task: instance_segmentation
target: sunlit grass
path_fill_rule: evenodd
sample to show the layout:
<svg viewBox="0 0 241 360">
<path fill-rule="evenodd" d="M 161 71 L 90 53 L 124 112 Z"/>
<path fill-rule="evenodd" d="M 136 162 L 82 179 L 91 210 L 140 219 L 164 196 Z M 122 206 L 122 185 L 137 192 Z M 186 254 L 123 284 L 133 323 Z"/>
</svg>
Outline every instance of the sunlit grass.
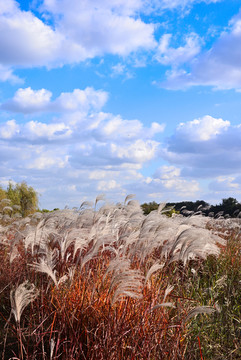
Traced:
<svg viewBox="0 0 241 360">
<path fill-rule="evenodd" d="M 225 353 L 225 359 L 240 359 L 240 321 L 241 294 L 240 289 L 241 271 L 239 227 L 230 220 L 211 220 L 198 216 L 186 219 L 181 216 L 167 217 L 158 210 L 145 217 L 137 202 L 128 198 L 123 204 L 111 205 L 106 204 L 96 211 L 97 200 L 94 209 L 86 202 L 79 211 L 66 210 L 19 220 L 3 225 L 0 230 L 0 260 L 2 265 L 0 269 L 0 344 L 2 359 L 8 359 L 15 356 L 21 359 L 212 359 L 220 359 Z M 19 301 L 13 297 L 20 293 L 25 301 L 20 312 L 15 309 Z"/>
</svg>

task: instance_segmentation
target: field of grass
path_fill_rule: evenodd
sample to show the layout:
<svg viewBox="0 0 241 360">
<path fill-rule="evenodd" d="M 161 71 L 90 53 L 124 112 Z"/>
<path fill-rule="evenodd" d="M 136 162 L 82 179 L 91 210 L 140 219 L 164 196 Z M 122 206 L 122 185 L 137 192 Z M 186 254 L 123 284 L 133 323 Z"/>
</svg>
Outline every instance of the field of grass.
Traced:
<svg viewBox="0 0 241 360">
<path fill-rule="evenodd" d="M 105 204 L 97 209 L 101 199 L 97 197 L 96 204 L 83 203 L 80 209 L 57 211 L 46 214 L 38 214 L 22 219 L 1 219 L 0 236 L 0 359 L 67 359 L 105 360 L 138 359 L 154 360 L 163 359 L 241 359 L 241 252 L 240 225 L 236 219 L 211 219 L 198 215 L 186 218 L 178 214 L 168 218 L 161 207 L 144 217 L 140 205 L 129 196 L 124 202 L 115 205 Z"/>
</svg>

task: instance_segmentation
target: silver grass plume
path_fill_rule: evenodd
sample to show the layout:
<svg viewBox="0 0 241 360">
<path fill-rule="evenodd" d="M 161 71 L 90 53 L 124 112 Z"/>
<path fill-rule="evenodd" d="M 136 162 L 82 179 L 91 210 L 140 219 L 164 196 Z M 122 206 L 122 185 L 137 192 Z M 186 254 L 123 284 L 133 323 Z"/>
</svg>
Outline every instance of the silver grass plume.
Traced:
<svg viewBox="0 0 241 360">
<path fill-rule="evenodd" d="M 171 292 L 173 290 L 174 286 L 170 285 L 168 285 L 165 291 L 164 295 L 163 302 L 165 302 L 166 298 Z"/>
<path fill-rule="evenodd" d="M 35 288 L 34 284 L 29 283 L 27 279 L 26 281 L 18 286 L 15 290 L 11 290 L 10 295 L 11 306 L 12 310 L 11 310 L 14 316 L 17 323 L 19 324 L 22 313 L 28 304 L 35 300 L 39 293 L 37 289 Z"/>
<path fill-rule="evenodd" d="M 59 250 L 56 248 L 53 250 L 49 248 L 46 248 L 46 259 L 41 258 L 39 262 L 34 263 L 30 265 L 35 271 L 45 273 L 50 276 L 56 286 L 58 286 L 58 282 L 56 276 L 56 270 L 54 270 L 54 269 L 57 264 L 58 259 L 59 255 Z"/>
<path fill-rule="evenodd" d="M 151 311 L 152 311 L 159 308 L 164 307 L 168 307 L 175 308 L 175 305 L 173 303 L 169 302 L 167 302 L 165 301 L 167 296 L 170 294 L 174 287 L 175 286 L 169 285 L 168 285 L 165 291 L 163 299 L 163 302 L 158 304 L 153 307 L 152 307 Z"/>
<path fill-rule="evenodd" d="M 34 269 L 35 269 L 35 271 L 44 273 L 50 276 L 50 277 L 53 281 L 57 288 L 58 285 L 58 282 L 56 276 L 56 270 L 53 270 L 53 269 L 50 265 L 46 263 L 44 259 L 41 259 L 39 263 L 35 263 L 30 266 Z"/>
<path fill-rule="evenodd" d="M 173 303 L 169 302 L 167 302 L 163 303 L 165 302 L 158 304 L 154 306 L 151 310 L 152 311 L 162 307 L 168 307 L 175 308 L 175 305 Z"/>
<path fill-rule="evenodd" d="M 104 274 L 103 281 L 108 273 L 112 272 L 112 277 L 110 286 L 109 293 L 114 289 L 114 293 L 112 297 L 112 304 L 120 300 L 124 297 L 139 298 L 143 297 L 140 291 L 143 287 L 143 282 L 144 278 L 141 274 L 139 270 L 130 269 L 130 260 L 118 258 L 111 261 L 105 275 Z"/>
<path fill-rule="evenodd" d="M 148 271 L 146 275 L 144 285 L 146 285 L 146 284 L 152 275 L 157 271 L 163 268 L 164 267 L 164 263 L 161 264 L 157 262 L 158 263 L 153 264 L 149 270 Z"/>
<path fill-rule="evenodd" d="M 196 315 L 205 313 L 207 314 L 211 314 L 216 311 L 217 311 L 214 307 L 206 306 L 200 306 L 195 308 L 190 311 L 189 312 L 184 320 L 184 322 L 186 322 Z"/>
<path fill-rule="evenodd" d="M 135 196 L 135 194 L 130 194 L 128 195 L 127 195 L 124 201 L 124 205 L 126 205 L 129 200 L 134 198 Z"/>
<path fill-rule="evenodd" d="M 142 298 L 142 295 L 140 291 L 143 286 L 143 277 L 140 272 L 141 271 L 137 270 L 130 269 L 128 270 L 123 272 L 115 276 L 113 280 L 112 287 L 112 288 L 116 286 L 117 286 L 112 298 L 112 304 L 119 300 L 120 300 L 124 297 L 129 297 L 139 299 L 137 298 Z"/>
<path fill-rule="evenodd" d="M 96 208 L 97 204 L 100 200 L 101 201 L 105 200 L 105 195 L 103 194 L 101 194 L 97 196 L 95 202 L 95 210 Z"/>
</svg>

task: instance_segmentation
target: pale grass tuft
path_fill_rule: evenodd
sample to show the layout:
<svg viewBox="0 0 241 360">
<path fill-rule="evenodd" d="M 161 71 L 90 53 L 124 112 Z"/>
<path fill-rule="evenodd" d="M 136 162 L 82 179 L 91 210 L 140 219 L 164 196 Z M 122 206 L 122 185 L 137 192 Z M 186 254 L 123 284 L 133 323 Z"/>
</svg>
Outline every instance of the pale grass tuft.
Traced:
<svg viewBox="0 0 241 360">
<path fill-rule="evenodd" d="M 165 302 L 166 298 L 171 292 L 174 288 L 174 286 L 170 285 L 168 285 L 165 291 L 164 295 L 163 302 Z"/>
<path fill-rule="evenodd" d="M 162 263 L 161 265 L 158 261 L 157 263 L 153 264 L 149 270 L 148 271 L 146 275 L 144 285 L 146 285 L 146 284 L 152 275 L 157 271 L 163 269 L 164 265 L 166 264 Z"/>
<path fill-rule="evenodd" d="M 162 214 L 161 213 L 164 209 L 166 205 L 166 203 L 160 203 L 158 207 L 157 212 L 158 214 Z"/>
<path fill-rule="evenodd" d="M 40 259 L 40 262 L 38 263 L 34 263 L 31 265 L 30 265 L 35 271 L 45 273 L 50 276 L 50 277 L 53 281 L 57 288 L 58 286 L 58 282 L 56 276 L 56 272 L 47 262 L 46 263 L 44 259 Z"/>
<path fill-rule="evenodd" d="M 122 298 L 127 296 L 128 297 L 135 298 L 137 299 L 142 298 L 141 290 L 143 286 L 143 279 L 144 279 L 139 270 L 137 270 L 129 269 L 129 270 L 121 272 L 121 273 L 114 276 L 111 288 L 114 288 L 116 285 L 116 289 L 113 295 L 112 300 L 112 304 L 113 304 L 117 301 L 122 299 Z"/>
<path fill-rule="evenodd" d="M 135 196 L 135 194 L 130 194 L 128 195 L 127 195 L 124 201 L 124 205 L 126 205 L 131 198 L 132 200 Z"/>
<path fill-rule="evenodd" d="M 22 313 L 28 304 L 35 300 L 39 293 L 37 289 L 35 288 L 34 284 L 29 283 L 27 279 L 25 282 L 19 285 L 15 291 L 13 289 L 10 293 L 10 297 L 12 312 L 14 316 L 17 323 L 19 324 Z"/>
<path fill-rule="evenodd" d="M 199 314 L 211 314 L 216 311 L 217 311 L 214 307 L 206 306 L 200 306 L 195 308 L 190 311 L 189 312 L 186 317 L 184 321 L 185 322 L 186 322 L 192 318 L 193 317 Z"/>
<path fill-rule="evenodd" d="M 97 196 L 95 202 L 95 209 L 97 204 L 99 201 L 104 201 L 105 199 L 105 195 L 103 194 L 101 194 Z"/>
<path fill-rule="evenodd" d="M 175 308 L 175 305 L 173 303 L 169 302 L 164 302 L 159 304 L 158 304 L 154 306 L 151 310 L 152 311 L 162 307 L 168 307 Z"/>
<path fill-rule="evenodd" d="M 121 258 L 116 258 L 118 259 L 113 259 L 110 263 L 108 268 L 103 278 L 103 282 L 109 273 L 112 273 L 111 281 L 109 289 L 109 293 L 114 292 L 112 299 L 112 304 L 120 300 L 124 298 L 122 297 L 141 298 L 142 296 L 141 291 L 143 287 L 144 278 L 139 270 L 130 269 L 131 264 L 129 259 Z"/>
<path fill-rule="evenodd" d="M 13 247 L 10 253 L 10 265 L 14 260 L 14 259 L 20 256 L 17 246 L 16 245 L 14 246 Z"/>
</svg>

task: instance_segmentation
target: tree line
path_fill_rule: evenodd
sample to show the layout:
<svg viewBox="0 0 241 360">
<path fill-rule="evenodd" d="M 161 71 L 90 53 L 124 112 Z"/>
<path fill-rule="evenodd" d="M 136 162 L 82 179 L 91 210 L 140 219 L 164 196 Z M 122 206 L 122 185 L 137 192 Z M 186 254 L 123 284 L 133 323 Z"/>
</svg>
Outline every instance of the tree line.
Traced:
<svg viewBox="0 0 241 360">
<path fill-rule="evenodd" d="M 5 191 L 0 185 L 0 214 L 12 216 L 16 214 L 20 216 L 24 217 L 39 211 L 39 198 L 38 194 L 34 188 L 30 186 L 28 186 L 26 182 L 17 183 L 15 184 L 10 181 Z M 241 217 L 241 203 L 232 197 L 222 199 L 221 203 L 216 205 L 212 205 L 202 200 L 192 201 L 172 202 L 166 203 L 165 210 L 167 215 L 171 215 L 173 213 L 180 213 L 185 216 L 189 216 L 193 214 L 201 214 L 212 217 L 218 217 L 222 216 L 227 217 Z M 148 203 L 143 203 L 141 206 L 145 215 L 149 214 L 152 211 L 158 209 L 159 205 L 157 202 L 153 201 Z M 50 210 L 43 209 L 42 212 L 47 212 Z"/>
<path fill-rule="evenodd" d="M 223 216 L 227 218 L 230 217 L 241 217 L 241 203 L 237 201 L 238 200 L 232 197 L 228 198 L 222 199 L 221 203 L 216 205 L 212 205 L 202 200 L 198 200 L 194 202 L 193 201 L 171 202 L 167 203 L 165 207 L 167 209 L 172 209 L 171 212 L 175 212 L 183 214 L 185 216 L 189 216 L 193 214 L 201 214 L 207 216 L 214 217 L 218 217 Z M 144 212 L 144 214 L 148 214 L 152 211 L 158 209 L 159 204 L 154 201 L 142 204 L 141 206 Z"/>
</svg>

